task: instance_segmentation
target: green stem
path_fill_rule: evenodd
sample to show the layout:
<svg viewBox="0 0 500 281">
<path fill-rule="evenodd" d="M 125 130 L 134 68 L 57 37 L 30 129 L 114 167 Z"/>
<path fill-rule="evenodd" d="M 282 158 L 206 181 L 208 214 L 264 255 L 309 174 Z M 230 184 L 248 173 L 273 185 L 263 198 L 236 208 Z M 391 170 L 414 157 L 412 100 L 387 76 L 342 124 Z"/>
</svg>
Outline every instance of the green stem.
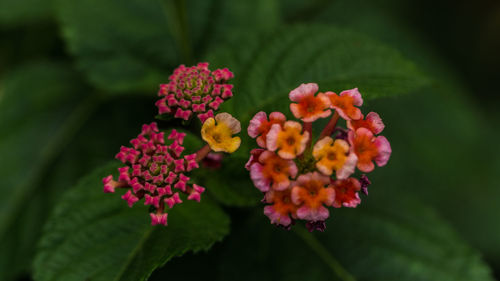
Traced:
<svg viewBox="0 0 500 281">
<path fill-rule="evenodd" d="M 333 272 L 340 280 L 345 281 L 356 281 L 356 280 L 321 244 L 318 240 L 313 234 L 309 232 L 303 227 L 299 226 L 294 226 L 294 231 L 306 244 L 310 246 L 313 251 L 328 265 Z"/>
<path fill-rule="evenodd" d="M 192 64 L 193 60 L 191 44 L 189 35 L 189 31 L 187 19 L 187 12 L 185 0 L 163 0 L 162 2 L 167 19 L 169 29 L 172 34 L 174 38 L 178 48 L 186 64 Z"/>
</svg>

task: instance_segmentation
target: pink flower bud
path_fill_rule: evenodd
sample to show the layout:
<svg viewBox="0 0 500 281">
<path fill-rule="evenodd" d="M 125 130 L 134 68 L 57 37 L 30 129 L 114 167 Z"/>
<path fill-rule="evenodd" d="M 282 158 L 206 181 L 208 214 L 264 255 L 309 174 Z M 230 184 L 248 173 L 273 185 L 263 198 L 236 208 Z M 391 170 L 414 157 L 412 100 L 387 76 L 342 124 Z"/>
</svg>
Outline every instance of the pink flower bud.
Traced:
<svg viewBox="0 0 500 281">
<path fill-rule="evenodd" d="M 124 167 L 118 168 L 119 174 L 120 172 L 119 179 L 117 180 L 121 181 L 125 181 L 126 182 L 130 181 L 130 177 L 128 171 L 129 173 L 129 167 L 128 166 Z"/>
<path fill-rule="evenodd" d="M 151 221 L 151 225 L 156 225 L 161 224 L 165 226 L 167 225 L 167 220 L 168 214 L 166 213 L 157 214 L 153 213 L 150 213 Z"/>
<path fill-rule="evenodd" d="M 159 208 L 159 203 L 160 197 L 158 196 L 151 196 L 148 194 L 146 194 L 145 197 L 145 201 L 144 205 L 153 205 L 157 208 Z"/>
<path fill-rule="evenodd" d="M 190 171 L 194 169 L 199 167 L 198 163 L 196 161 L 196 154 L 189 154 L 191 155 L 187 155 L 183 158 L 186 160 L 186 171 Z"/>
<path fill-rule="evenodd" d="M 174 141 L 169 147 L 169 149 L 173 152 L 176 157 L 179 157 L 182 152 L 185 149 L 176 141 Z"/>
<path fill-rule="evenodd" d="M 176 192 L 170 197 L 165 199 L 164 202 L 170 207 L 168 208 L 172 208 L 175 204 L 179 204 L 183 202 L 180 198 L 178 192 Z"/>
<path fill-rule="evenodd" d="M 131 190 L 128 190 L 121 198 L 127 202 L 130 208 L 131 207 L 132 207 L 134 203 L 138 201 L 139 200 L 136 196 L 132 194 Z"/>
</svg>

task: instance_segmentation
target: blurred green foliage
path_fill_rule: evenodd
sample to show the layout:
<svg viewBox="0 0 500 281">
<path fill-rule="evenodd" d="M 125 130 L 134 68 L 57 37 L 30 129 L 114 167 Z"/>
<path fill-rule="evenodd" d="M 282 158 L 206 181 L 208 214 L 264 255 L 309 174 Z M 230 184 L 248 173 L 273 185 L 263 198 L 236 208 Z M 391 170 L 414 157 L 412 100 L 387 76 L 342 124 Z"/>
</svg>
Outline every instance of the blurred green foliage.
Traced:
<svg viewBox="0 0 500 281">
<path fill-rule="evenodd" d="M 144 280 L 157 268 L 175 256 L 208 248 L 229 232 L 229 215 L 232 221 L 230 235 L 209 252 L 175 259 L 154 274 L 151 279 L 202 277 L 206 279 L 323 280 L 334 278 L 329 258 L 337 259 L 357 280 L 492 280 L 487 266 L 481 260 L 481 254 L 497 272 L 500 268 L 500 224 L 497 219 L 500 191 L 496 175 L 500 167 L 500 155 L 496 148 L 498 113 L 484 111 L 473 98 L 456 70 L 444 60 L 438 49 L 409 17 L 414 12 L 410 1 L 380 0 L 375 1 L 279 0 L 238 1 L 222 0 L 76 0 L 72 1 L 0 0 L 0 246 L 0 280 L 13 280 L 31 275 L 37 280 Z M 245 128 L 250 117 L 258 110 L 287 110 L 287 92 L 302 82 L 318 81 L 321 90 L 338 90 L 358 86 L 366 99 L 366 107 L 380 113 L 386 124 L 385 134 L 392 143 L 393 154 L 388 166 L 373 173 L 370 194 L 359 208 L 333 211 L 326 233 L 312 235 L 283 231 L 270 226 L 262 213 L 259 196 L 243 167 L 253 143 L 242 132 L 243 146 L 234 156 L 224 158 L 225 168 L 217 171 L 201 170 L 194 176 L 206 186 L 208 195 L 201 204 L 189 204 L 172 213 L 170 225 L 164 229 L 149 227 L 146 208 L 127 209 L 117 195 L 101 194 L 100 180 L 107 170 L 99 169 L 78 182 L 81 177 L 100 166 L 109 168 L 108 160 L 140 130 L 140 124 L 152 121 L 156 113 L 154 105 L 157 84 L 167 81 L 170 71 L 180 63 L 191 64 L 203 59 L 218 67 L 229 67 L 235 74 L 235 97 L 222 108 L 240 118 Z"/>
</svg>

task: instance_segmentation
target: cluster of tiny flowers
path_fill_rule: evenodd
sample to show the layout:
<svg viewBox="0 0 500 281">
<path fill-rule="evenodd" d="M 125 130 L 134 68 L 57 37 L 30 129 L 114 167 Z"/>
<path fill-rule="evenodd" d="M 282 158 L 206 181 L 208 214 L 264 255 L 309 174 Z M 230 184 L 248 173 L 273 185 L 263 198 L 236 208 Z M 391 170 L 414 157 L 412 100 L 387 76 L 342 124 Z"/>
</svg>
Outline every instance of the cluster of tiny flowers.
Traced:
<svg viewBox="0 0 500 281">
<path fill-rule="evenodd" d="M 210 71 L 208 67 L 209 63 L 199 63 L 197 66 L 187 67 L 183 65 L 179 66 L 169 78 L 170 82 L 167 84 L 161 84 L 158 94 L 162 98 L 156 102 L 160 114 L 173 114 L 175 118 L 187 120 L 196 114 L 202 124 L 209 118 L 214 117 L 214 113 L 225 100 L 233 96 L 232 91 L 233 85 L 227 83 L 227 81 L 234 77 L 233 73 L 226 68 Z"/>
<path fill-rule="evenodd" d="M 290 109 L 294 116 L 303 122 L 288 120 L 282 112 L 274 112 L 268 115 L 264 112 L 258 112 L 250 122 L 248 129 L 249 136 L 256 139 L 259 148 L 251 151 L 251 155 L 246 167 L 254 184 L 264 195 L 264 214 L 269 217 L 272 223 L 289 229 L 297 220 L 304 220 L 308 229 L 324 231 L 325 221 L 330 215 L 328 207 L 355 207 L 361 202 L 359 191 L 368 194 L 367 187 L 370 183 L 367 176 L 363 174 L 358 178 L 353 176 L 356 168 L 363 173 L 372 172 L 375 167 L 374 161 L 378 166 L 384 166 L 388 161 L 392 152 L 388 139 L 379 135 L 385 126 L 377 113 L 371 112 L 364 116 L 359 108 L 364 103 L 357 88 L 344 91 L 338 95 L 332 92 L 318 93 L 318 86 L 315 82 L 301 85 L 290 92 L 289 97 L 291 101 Z M 312 123 L 319 119 L 333 116 L 319 135 L 315 137 L 312 131 Z M 347 129 L 336 127 L 340 117 L 346 121 Z"/>
<path fill-rule="evenodd" d="M 203 123 L 200 135 L 207 143 L 195 153 L 183 156 L 183 142 L 186 134 L 173 129 L 165 140 L 165 132 L 160 132 L 155 122 L 143 126 L 142 131 L 137 138 L 131 140 L 132 147 L 121 147 L 120 151 L 115 157 L 127 166 L 118 168 L 119 176 L 116 181 L 111 174 L 103 179 L 104 193 L 114 193 L 116 188 L 128 189 L 122 197 L 131 207 L 137 202 L 144 198 L 144 205 L 150 205 L 151 225 L 167 225 L 167 219 L 168 215 L 166 207 L 171 208 L 187 199 L 200 202 L 202 194 L 206 189 L 199 185 L 190 183 L 190 178 L 187 173 L 199 167 L 200 162 L 207 168 L 220 168 L 223 155 L 215 152 L 223 152 L 232 153 L 240 147 L 241 139 L 232 135 L 239 133 L 241 129 L 240 122 L 228 113 L 220 113 L 214 116 L 214 111 L 218 109 L 222 102 L 232 96 L 232 85 L 225 83 L 234 76 L 227 68 L 210 71 L 207 63 L 200 63 L 192 67 L 179 66 L 170 77 L 170 83 L 161 85 L 159 95 L 164 98 L 156 102 L 160 114 L 171 113 L 174 117 L 188 120 L 194 112 Z"/>
<path fill-rule="evenodd" d="M 159 132 L 155 122 L 148 125 L 143 125 L 142 131 L 137 138 L 131 140 L 132 147 L 121 147 L 120 151 L 115 157 L 127 166 L 118 168 L 119 174 L 118 180 L 114 180 L 112 175 L 103 178 L 104 192 L 111 193 L 117 188 L 125 188 L 129 190 L 121 197 L 131 206 L 144 197 L 144 205 L 151 205 L 154 211 L 150 213 L 152 225 L 160 224 L 167 225 L 167 214 L 165 210 L 165 204 L 171 209 L 174 205 L 182 203 L 181 194 L 187 194 L 187 200 L 200 201 L 201 195 L 205 189 L 197 184 L 188 184 L 190 178 L 183 174 L 199 167 L 196 158 L 196 154 L 181 156 L 184 149 L 182 145 L 186 134 L 172 130 L 167 139 L 172 142 L 167 146 L 163 132 Z"/>
</svg>

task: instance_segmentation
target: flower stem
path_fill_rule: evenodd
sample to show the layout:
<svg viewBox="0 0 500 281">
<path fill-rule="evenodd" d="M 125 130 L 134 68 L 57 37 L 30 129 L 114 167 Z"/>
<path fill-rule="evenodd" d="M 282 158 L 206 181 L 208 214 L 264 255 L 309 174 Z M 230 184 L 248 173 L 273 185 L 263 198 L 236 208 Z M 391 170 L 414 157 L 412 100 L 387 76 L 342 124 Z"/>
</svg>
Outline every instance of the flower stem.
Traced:
<svg viewBox="0 0 500 281">
<path fill-rule="evenodd" d="M 293 227 L 295 233 L 324 261 L 330 268 L 339 279 L 343 281 L 357 281 L 323 246 L 312 233 L 309 232 L 304 228 L 300 226 Z"/>
<path fill-rule="evenodd" d="M 311 144 L 313 135 L 312 137 L 312 122 L 304 122 L 304 131 L 308 132 L 309 133 L 309 137 L 308 141 L 306 145 L 306 149 L 307 147 L 308 149 Z"/>
<path fill-rule="evenodd" d="M 196 157 L 195 161 L 198 162 L 199 162 L 205 158 L 211 151 L 211 149 L 209 145 L 207 143 L 206 145 L 201 148 L 201 149 L 196 152 Z"/>
<path fill-rule="evenodd" d="M 333 132 L 335 128 L 339 118 L 339 114 L 335 111 L 332 117 L 321 133 L 319 137 L 319 140 L 327 136 L 330 136 Z"/>
</svg>

